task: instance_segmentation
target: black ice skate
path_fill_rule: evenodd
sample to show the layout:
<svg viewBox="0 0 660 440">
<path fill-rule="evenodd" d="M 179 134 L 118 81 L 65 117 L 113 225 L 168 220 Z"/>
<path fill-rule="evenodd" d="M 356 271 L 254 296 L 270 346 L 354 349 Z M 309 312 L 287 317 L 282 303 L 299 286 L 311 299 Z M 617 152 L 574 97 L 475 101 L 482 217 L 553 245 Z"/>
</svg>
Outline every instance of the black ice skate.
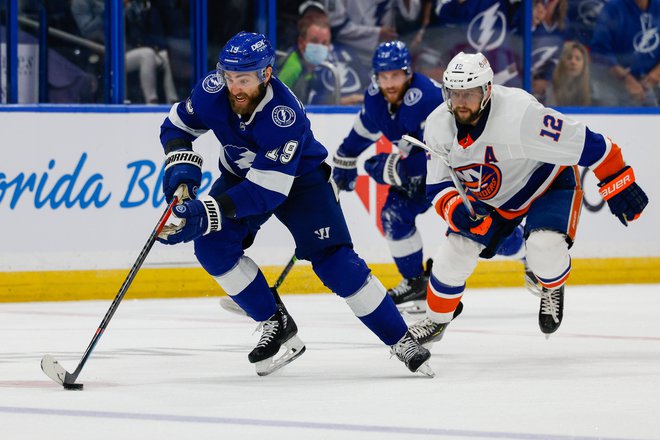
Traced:
<svg viewBox="0 0 660 440">
<path fill-rule="evenodd" d="M 563 316 L 564 292 L 564 285 L 557 289 L 550 289 L 542 288 L 539 315 L 539 326 L 542 332 L 546 334 L 546 338 L 557 330 L 561 324 Z"/>
<path fill-rule="evenodd" d="M 257 345 L 248 355 L 249 362 L 256 364 L 256 371 L 259 376 L 265 376 L 281 368 L 294 360 L 304 353 L 305 349 L 305 345 L 297 335 L 297 327 L 294 321 L 283 305 L 278 305 L 277 311 L 267 320 L 260 323 L 256 330 L 262 330 L 263 332 Z M 283 345 L 286 350 L 279 358 L 275 358 Z"/>
<path fill-rule="evenodd" d="M 428 259 L 426 265 L 426 269 L 420 277 L 412 278 L 405 278 L 395 287 L 387 291 L 388 295 L 392 298 L 397 307 L 401 313 L 412 314 L 424 313 L 426 310 L 426 293 L 432 267 L 433 259 Z M 412 301 L 414 304 L 404 304 Z"/>
<path fill-rule="evenodd" d="M 563 316 L 564 294 L 564 285 L 556 289 L 549 289 L 540 285 L 535 275 L 525 266 L 525 280 L 527 289 L 535 295 L 541 298 L 539 313 L 539 326 L 542 332 L 546 335 L 546 339 L 560 327 Z"/>
<path fill-rule="evenodd" d="M 396 344 L 390 346 L 390 351 L 392 355 L 396 355 L 398 359 L 402 361 L 411 372 L 419 372 L 433 378 L 436 375 L 428 364 L 431 355 L 428 349 L 424 348 L 411 334 L 410 332 L 407 332 Z"/>
<path fill-rule="evenodd" d="M 440 341 L 443 337 L 445 331 L 449 323 L 438 323 L 434 322 L 428 318 L 424 318 L 410 326 L 409 331 L 419 342 L 420 344 L 425 345 L 431 343 Z M 461 314 L 463 307 L 462 301 L 459 303 L 453 314 L 452 320 Z"/>
</svg>

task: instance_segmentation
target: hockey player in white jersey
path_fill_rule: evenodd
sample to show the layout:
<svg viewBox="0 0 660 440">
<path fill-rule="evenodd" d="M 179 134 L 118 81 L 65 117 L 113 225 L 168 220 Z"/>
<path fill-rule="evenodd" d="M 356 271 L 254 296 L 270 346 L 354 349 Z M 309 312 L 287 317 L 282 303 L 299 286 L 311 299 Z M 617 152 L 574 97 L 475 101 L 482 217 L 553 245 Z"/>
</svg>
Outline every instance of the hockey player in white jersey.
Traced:
<svg viewBox="0 0 660 440">
<path fill-rule="evenodd" d="M 582 194 L 577 166 L 589 167 L 599 180 L 600 193 L 607 202 L 612 213 L 625 225 L 639 217 L 648 202 L 646 194 L 636 183 L 632 168 L 625 163 L 619 146 L 608 138 L 591 130 L 585 125 L 541 104 L 531 95 L 520 89 L 492 85 L 493 71 L 483 54 L 459 54 L 452 59 L 444 74 L 443 92 L 446 101 L 430 114 L 426 122 L 425 141 L 431 152 L 427 176 L 427 194 L 433 197 L 433 206 L 449 227 L 447 240 L 437 252 L 427 295 L 427 317 L 414 324 L 410 331 L 423 343 L 439 340 L 461 300 L 467 279 L 475 268 L 480 254 L 490 253 L 497 242 L 525 218 L 526 261 L 533 274 L 531 287 L 540 296 L 539 327 L 547 336 L 560 328 L 563 312 L 564 285 L 571 271 L 569 250 L 573 243 L 580 213 Z M 450 166 L 472 201 L 477 216 L 471 217 L 451 178 Z"/>
</svg>

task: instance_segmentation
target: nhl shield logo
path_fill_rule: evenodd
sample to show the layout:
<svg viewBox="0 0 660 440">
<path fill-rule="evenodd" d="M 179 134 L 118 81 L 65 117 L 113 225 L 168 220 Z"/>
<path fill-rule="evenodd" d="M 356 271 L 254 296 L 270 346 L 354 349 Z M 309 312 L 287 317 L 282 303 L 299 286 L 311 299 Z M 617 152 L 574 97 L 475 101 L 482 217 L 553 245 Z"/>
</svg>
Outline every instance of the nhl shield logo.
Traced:
<svg viewBox="0 0 660 440">
<path fill-rule="evenodd" d="M 280 127 L 287 127 L 293 125 L 296 119 L 296 115 L 294 111 L 290 107 L 286 106 L 276 106 L 272 112 L 272 119 L 275 124 Z"/>
</svg>

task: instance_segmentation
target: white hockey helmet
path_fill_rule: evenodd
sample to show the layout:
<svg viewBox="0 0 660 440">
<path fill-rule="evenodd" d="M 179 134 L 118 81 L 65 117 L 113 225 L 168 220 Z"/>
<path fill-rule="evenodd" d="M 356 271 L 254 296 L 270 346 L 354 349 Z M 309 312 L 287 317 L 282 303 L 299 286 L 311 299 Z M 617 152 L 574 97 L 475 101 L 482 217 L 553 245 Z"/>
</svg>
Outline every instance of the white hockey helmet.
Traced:
<svg viewBox="0 0 660 440">
<path fill-rule="evenodd" d="M 482 87 L 483 97 L 480 109 L 483 110 L 490 99 L 489 85 L 492 85 L 494 75 L 489 62 L 482 53 L 470 54 L 459 52 L 449 63 L 443 75 L 443 92 L 449 108 L 451 111 L 451 102 L 448 91 L 454 89 L 469 89 L 478 87 Z"/>
</svg>

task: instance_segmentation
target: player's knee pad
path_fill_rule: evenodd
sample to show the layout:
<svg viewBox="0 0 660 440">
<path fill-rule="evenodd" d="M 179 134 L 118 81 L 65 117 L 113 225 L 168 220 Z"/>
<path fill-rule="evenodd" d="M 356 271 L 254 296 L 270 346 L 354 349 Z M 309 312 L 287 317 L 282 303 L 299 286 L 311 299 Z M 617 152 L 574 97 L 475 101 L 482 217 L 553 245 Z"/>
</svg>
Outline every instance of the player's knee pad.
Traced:
<svg viewBox="0 0 660 440">
<path fill-rule="evenodd" d="M 565 235 L 557 231 L 545 230 L 533 230 L 529 235 L 526 241 L 526 258 L 528 266 L 537 277 L 544 279 L 552 279 L 556 278 L 565 272 L 570 266 L 570 260 L 568 251 L 569 247 Z"/>
<path fill-rule="evenodd" d="M 475 269 L 480 253 L 484 248 L 484 246 L 476 242 L 458 234 L 449 234 L 446 241 L 438 250 L 435 256 L 432 271 L 433 276 L 442 283 L 448 286 L 462 286 Z"/>
<path fill-rule="evenodd" d="M 315 253 L 309 258 L 312 264 L 314 271 L 320 279 L 328 288 L 341 297 L 346 297 L 351 295 L 358 291 L 365 283 L 370 274 L 370 270 L 364 261 L 355 252 L 351 247 L 345 245 Z"/>
</svg>

